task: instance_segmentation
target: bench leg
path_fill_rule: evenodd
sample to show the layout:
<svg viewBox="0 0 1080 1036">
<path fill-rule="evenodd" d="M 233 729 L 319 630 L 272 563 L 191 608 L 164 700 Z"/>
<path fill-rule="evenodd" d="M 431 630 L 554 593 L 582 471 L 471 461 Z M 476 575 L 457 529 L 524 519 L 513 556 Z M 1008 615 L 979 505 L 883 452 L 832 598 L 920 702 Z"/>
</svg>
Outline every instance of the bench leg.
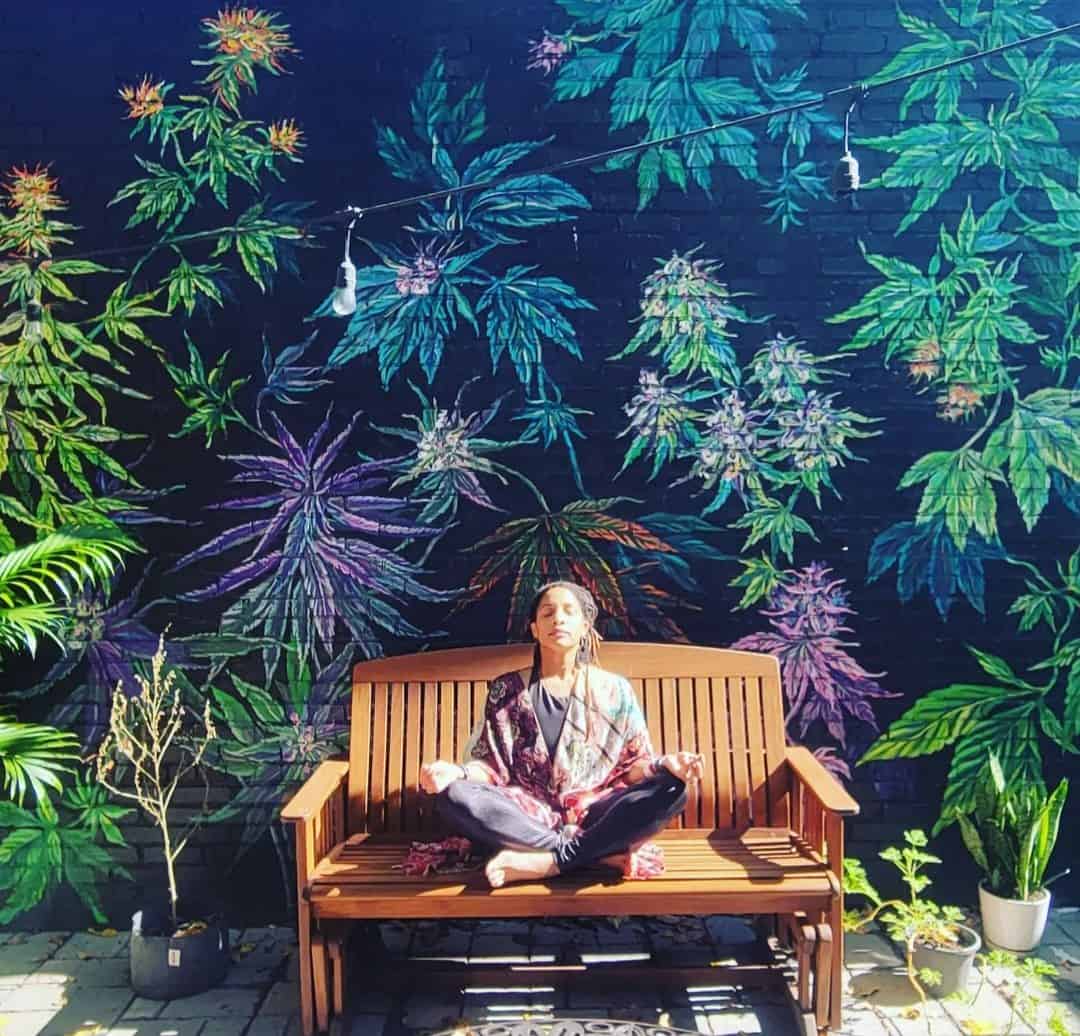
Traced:
<svg viewBox="0 0 1080 1036">
<path fill-rule="evenodd" d="M 334 1014 L 340 1017 L 344 1012 L 345 968 L 341 942 L 335 941 L 329 945 L 329 952 L 332 975 L 332 1005 Z"/>
<path fill-rule="evenodd" d="M 830 1026 L 832 999 L 833 971 L 832 967 L 834 954 L 833 938 L 830 924 L 816 925 L 816 939 L 814 951 L 814 1009 L 819 1032 L 827 1032 Z"/>
<path fill-rule="evenodd" d="M 792 914 L 780 915 L 776 918 L 780 936 L 794 955 L 796 966 L 795 982 L 783 985 L 793 1012 L 799 1036 L 819 1036 L 814 1006 L 814 992 L 819 986 L 819 980 L 815 970 L 817 963 L 817 926 L 810 923 L 805 912 L 797 911 Z"/>
<path fill-rule="evenodd" d="M 324 936 L 320 933 L 314 933 L 311 938 L 311 963 L 313 975 L 313 988 L 316 1026 L 319 1032 L 326 1032 L 329 1027 L 329 1000 L 328 959 Z"/>
<path fill-rule="evenodd" d="M 800 938 L 797 941 L 797 995 L 799 1007 L 804 1013 L 812 1011 L 813 1005 L 811 983 L 811 972 L 815 970 L 817 963 L 815 950 L 817 930 L 815 926 L 806 925 L 802 927 Z M 817 978 L 815 974 L 815 986 Z"/>
<path fill-rule="evenodd" d="M 298 964 L 300 995 L 301 1027 L 303 1036 L 314 1036 L 315 1026 L 313 989 L 310 908 L 301 900 L 298 910 Z"/>
<path fill-rule="evenodd" d="M 347 957 L 346 946 L 350 928 L 349 922 L 343 923 L 328 923 L 323 927 L 331 977 L 332 1009 L 334 1015 L 340 1017 L 344 1015 L 347 984 L 346 961 Z"/>
<path fill-rule="evenodd" d="M 843 900 L 841 895 L 834 899 L 829 918 L 829 927 L 831 931 L 832 951 L 830 969 L 830 987 L 828 1025 L 834 1032 L 839 1032 L 842 1024 L 842 1001 L 844 980 L 843 969 L 844 936 L 843 921 Z"/>
</svg>

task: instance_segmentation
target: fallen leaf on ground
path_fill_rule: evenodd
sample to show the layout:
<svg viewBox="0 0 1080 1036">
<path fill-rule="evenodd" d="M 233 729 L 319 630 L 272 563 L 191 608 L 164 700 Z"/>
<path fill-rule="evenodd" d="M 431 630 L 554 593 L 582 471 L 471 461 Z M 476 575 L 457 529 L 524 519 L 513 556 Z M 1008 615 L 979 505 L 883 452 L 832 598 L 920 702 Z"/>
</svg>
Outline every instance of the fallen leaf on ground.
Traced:
<svg viewBox="0 0 1080 1036">
<path fill-rule="evenodd" d="M 983 1019 L 975 1018 L 968 1018 L 963 1020 L 959 1023 L 962 1030 L 972 1036 L 991 1036 L 996 1030 L 996 1026 L 991 1022 Z"/>
<path fill-rule="evenodd" d="M 180 938 L 204 932 L 207 928 L 207 923 L 200 921 L 194 921 L 183 925 L 176 929 L 173 937 Z"/>
<path fill-rule="evenodd" d="M 908 1007 L 901 1012 L 901 1017 L 908 1020 L 917 1020 L 921 1015 L 920 1009 L 917 1007 Z"/>
<path fill-rule="evenodd" d="M 119 934 L 118 930 L 112 927 L 105 927 L 100 929 L 88 928 L 87 931 L 89 934 L 101 937 L 114 937 Z"/>
</svg>

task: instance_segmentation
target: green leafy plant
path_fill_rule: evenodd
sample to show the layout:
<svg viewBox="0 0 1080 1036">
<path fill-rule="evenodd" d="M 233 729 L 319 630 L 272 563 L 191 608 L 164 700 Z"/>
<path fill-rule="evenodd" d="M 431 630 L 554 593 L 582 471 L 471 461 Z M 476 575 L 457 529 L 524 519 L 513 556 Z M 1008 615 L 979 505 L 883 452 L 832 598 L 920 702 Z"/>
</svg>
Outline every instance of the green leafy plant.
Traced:
<svg viewBox="0 0 1080 1036">
<path fill-rule="evenodd" d="M 119 684 L 113 696 L 109 729 L 102 741 L 96 757 L 97 781 L 114 796 L 137 804 L 161 832 L 171 914 L 174 929 L 178 922 L 177 905 L 179 897 L 175 863 L 206 815 L 198 813 L 179 830 L 171 810 L 177 790 L 201 765 L 209 747 L 218 736 L 211 715 L 211 703 L 208 697 L 201 715 L 193 714 L 183 700 L 182 686 L 174 669 L 166 670 L 166 654 L 163 637 L 153 658 L 149 676 L 136 675 L 141 691 L 130 698 Z"/>
<path fill-rule="evenodd" d="M 838 394 L 825 389 L 838 372 L 829 365 L 838 356 L 813 354 L 802 339 L 777 332 L 743 362 L 736 352 L 744 327 L 770 318 L 752 316 L 733 301 L 740 296 L 717 278 L 719 263 L 695 256 L 698 248 L 674 254 L 643 281 L 639 330 L 615 360 L 645 349 L 661 366 L 661 371 L 641 369 L 637 391 L 624 407 L 630 423 L 619 436 L 634 436 L 622 462 L 624 470 L 637 459 L 652 459 L 650 481 L 665 467 L 690 460 L 689 471 L 670 484 L 695 483 L 704 499 L 702 517 L 717 512 L 734 498 L 744 509 L 729 527 L 746 530 L 745 551 L 764 543 L 771 564 L 782 554 L 791 563 L 797 535 L 816 539 L 814 528 L 796 509 L 806 493 L 820 510 L 823 489 L 838 495 L 832 472 L 856 457 L 853 441 L 876 435 L 870 418 L 836 402 Z"/>
<path fill-rule="evenodd" d="M 240 786 L 228 803 L 213 813 L 208 822 L 237 822 L 242 823 L 235 854 L 238 861 L 269 831 L 278 859 L 284 897 L 291 904 L 295 895 L 295 880 L 292 875 L 289 843 L 280 821 L 280 805 L 305 781 L 323 760 L 348 751 L 349 728 L 345 718 L 352 650 L 348 647 L 327 665 L 314 670 L 310 659 L 303 658 L 299 645 L 290 645 L 285 652 L 285 664 L 277 669 L 279 677 L 265 691 L 230 671 L 231 688 L 216 681 L 203 690 L 212 697 L 214 718 L 220 733 L 207 763 L 239 780 Z"/>
<path fill-rule="evenodd" d="M 1010 560 L 1028 574 L 1023 592 L 1008 610 L 1017 616 L 1021 632 L 1036 629 L 1049 634 L 1051 640 L 1042 659 L 1032 665 L 1027 679 L 1017 674 L 1007 660 L 969 645 L 968 649 L 983 674 L 984 679 L 957 682 L 930 691 L 913 703 L 860 758 L 859 764 L 883 760 L 916 758 L 946 750 L 953 752 L 934 834 L 953 822 L 958 814 L 974 810 L 977 791 L 984 778 L 988 750 L 992 747 L 999 761 L 1006 785 L 1016 787 L 1042 784 L 1044 746 L 1071 755 L 1080 754 L 1080 639 L 1073 624 L 1080 605 L 1080 549 L 1064 563 L 1057 563 L 1056 582 L 1027 561 Z"/>
<path fill-rule="evenodd" d="M 785 30 L 807 17 L 799 0 L 749 0 L 740 4 L 719 0 L 620 0 L 614 3 L 595 3 L 590 0 L 557 0 L 571 23 L 563 33 L 546 32 L 532 43 L 527 67 L 554 75 L 552 91 L 554 101 L 605 100 L 611 133 L 634 132 L 641 140 L 655 140 L 754 112 L 810 101 L 816 95 L 806 87 L 807 64 L 778 75 L 775 70 L 778 45 L 777 19 Z M 784 229 L 800 224 L 809 202 L 826 195 L 826 182 L 805 154 L 814 136 L 837 140 L 841 133 L 831 114 L 810 107 L 768 120 L 765 136 L 778 147 L 779 168 L 772 178 L 759 167 L 776 160 L 747 127 L 737 126 L 612 157 L 601 169 L 610 173 L 635 171 L 639 211 L 654 202 L 665 182 L 686 194 L 695 187 L 711 196 L 715 172 L 728 170 L 761 187 L 770 221 Z M 715 75 L 717 67 L 737 74 Z"/>
<path fill-rule="evenodd" d="M 928 969 L 915 969 L 913 955 L 916 944 L 941 948 L 954 948 L 962 941 L 958 927 L 964 916 L 956 906 L 942 906 L 921 895 L 933 880 L 921 871 L 928 865 L 942 863 L 940 858 L 925 851 L 929 839 L 922 830 L 914 829 L 904 832 L 904 847 L 890 846 L 878 855 L 896 867 L 909 891 L 907 899 L 883 899 L 868 879 L 863 863 L 847 857 L 843 860 L 844 894 L 863 896 L 871 902 L 869 913 L 845 912 L 845 930 L 860 931 L 879 918 L 891 938 L 904 946 L 907 978 L 925 1007 L 926 997 L 924 984 L 935 985 L 941 981 L 940 974 Z"/>
<path fill-rule="evenodd" d="M 54 259 L 53 250 L 71 241 L 64 234 L 72 226 L 53 217 L 67 205 L 57 192 L 57 183 L 42 167 L 10 169 L 5 186 L 9 213 L 0 212 L 0 251 L 15 253 L 0 268 L 0 288 L 5 294 L 0 319 L 0 478 L 0 549 L 10 549 L 15 543 L 6 523 L 11 520 L 36 532 L 77 525 L 109 526 L 118 501 L 94 490 L 90 477 L 104 473 L 124 484 L 139 485 L 108 449 L 137 436 L 125 435 L 108 422 L 109 399 L 122 395 L 150 398 L 115 379 L 129 373 L 120 354 L 132 352 L 129 342 L 154 347 L 138 321 L 162 314 L 143 304 L 153 293 L 121 303 L 128 284 L 123 281 L 109 297 L 100 316 L 77 322 L 63 318 L 68 308 L 83 303 L 69 282 L 73 278 L 115 272 L 90 261 Z"/>
<path fill-rule="evenodd" d="M 542 514 L 509 520 L 469 549 L 483 557 L 455 608 L 459 609 L 483 598 L 499 583 L 510 578 L 512 585 L 507 623 L 508 635 L 518 636 L 526 629 L 528 604 L 537 587 L 552 579 L 572 579 L 588 587 L 605 614 L 603 633 L 628 638 L 650 631 L 674 640 L 685 640 L 685 634 L 666 612 L 679 600 L 664 584 L 692 592 L 700 589 L 687 558 L 721 558 L 704 540 L 703 533 L 712 531 L 708 524 L 689 516 L 659 513 L 642 516 L 638 521 L 623 519 L 610 512 L 627 497 L 576 500 L 555 511 L 541 498 Z"/>
<path fill-rule="evenodd" d="M 1040 1025 L 1045 1023 L 1046 1031 L 1054 1036 L 1070 1036 L 1071 1031 L 1061 1005 L 1054 1005 L 1043 1020 L 1039 1016 L 1047 998 L 1055 996 L 1057 992 L 1051 980 L 1059 975 L 1058 968 L 1052 963 L 1034 956 L 1021 958 L 1009 951 L 996 949 L 976 956 L 979 967 L 980 981 L 976 991 L 970 998 L 972 1003 L 977 1002 L 988 980 L 992 981 L 1010 1005 L 1009 1020 L 1002 1036 L 1011 1036 L 1017 1021 L 1021 1020 L 1037 1032 L 1041 1032 Z M 977 1018 L 961 1026 L 971 1034 L 980 1030 L 980 1023 Z M 993 1031 L 998 1031 L 999 1025 L 990 1022 Z"/>
<path fill-rule="evenodd" d="M 898 235 L 930 216 L 947 191 L 982 189 L 975 176 L 997 184 L 996 194 L 980 210 L 969 200 L 958 221 L 941 221 L 933 254 L 923 263 L 862 250 L 882 281 L 829 322 L 860 321 L 845 350 L 882 349 L 885 366 L 896 364 L 909 375 L 916 393 L 932 395 L 940 421 L 974 425 L 913 462 L 897 488 L 920 488 L 914 521 L 899 521 L 876 537 L 868 570 L 873 581 L 895 568 L 897 593 L 905 602 L 926 588 L 943 619 L 959 594 L 979 612 L 984 612 L 985 561 L 1012 559 L 998 531 L 999 510 L 1012 500 L 1029 533 L 1055 503 L 1076 510 L 1080 469 L 1080 406 L 1074 384 L 1080 352 L 1080 233 L 1074 158 L 1063 141 L 1080 116 L 1080 98 L 1075 87 L 1080 63 L 1064 60 L 1063 49 L 1076 46 L 1076 40 L 1063 37 L 1049 41 L 1040 53 L 1016 50 L 981 66 L 955 66 L 911 83 L 899 108 L 902 121 L 912 105 L 933 97 L 936 117 L 887 136 L 860 138 L 855 145 L 884 151 L 895 160 L 864 188 L 913 191 L 912 201 L 897 228 Z M 1049 29 L 1052 23 L 1039 12 L 1045 0 L 976 0 L 939 9 L 937 22 L 899 12 L 900 25 L 915 37 L 868 84 Z M 998 80 L 1004 98 L 988 107 L 979 104 L 980 71 Z"/>
<path fill-rule="evenodd" d="M 61 885 L 69 884 L 100 924 L 105 921 L 95 884 L 113 875 L 128 876 L 98 843 L 99 832 L 115 845 L 125 844 L 115 824 L 106 830 L 103 822 L 117 819 L 87 810 L 94 791 L 79 778 L 75 789 L 63 793 L 60 810 L 50 799 L 50 792 L 62 792 L 64 776 L 73 772 L 79 757 L 79 741 L 75 734 L 37 723 L 19 721 L 5 712 L 0 717 L 0 780 L 5 795 L 14 801 L 0 801 L 0 830 L 6 831 L 0 844 L 0 893 L 6 894 L 0 909 L 0 925 L 33 907 Z M 35 651 L 39 638 L 47 637 L 60 644 L 66 616 L 62 603 L 81 587 L 109 581 L 123 557 L 136 546 L 114 528 L 54 531 L 35 543 L 0 555 L 0 649 Z M 36 800 L 33 809 L 23 806 L 28 790 Z M 72 794 L 85 798 L 80 807 Z"/>
<path fill-rule="evenodd" d="M 0 764 L 4 793 L 22 806 L 27 790 L 31 791 L 36 800 L 47 798 L 49 789 L 59 792 L 62 788 L 62 775 L 72 771 L 74 762 L 79 758 L 79 740 L 74 734 L 41 724 L 15 721 L 10 715 L 0 714 Z"/>
<path fill-rule="evenodd" d="M 249 379 L 243 378 L 228 380 L 225 372 L 228 350 L 222 354 L 215 366 L 208 372 L 195 344 L 185 333 L 188 349 L 188 368 L 166 363 L 165 368 L 175 386 L 175 393 L 189 411 L 182 428 L 173 436 L 178 438 L 202 430 L 205 434 L 207 447 L 211 446 L 218 432 L 225 437 L 229 423 L 247 425 L 246 419 L 236 409 L 235 394 Z"/>
<path fill-rule="evenodd" d="M 72 888 L 91 913 L 96 923 L 103 924 L 107 921 L 98 891 L 99 885 L 112 877 L 132 878 L 127 870 L 113 860 L 105 848 L 98 844 L 97 831 L 73 801 L 62 802 L 60 810 L 45 796 L 39 797 L 33 811 L 11 802 L 0 802 L 0 828 L 8 831 L 0 843 L 0 893 L 6 894 L 0 910 L 0 924 L 6 924 L 19 914 L 31 909 L 65 883 Z M 122 838 L 117 842 L 114 835 L 113 844 L 123 844 Z"/>
<path fill-rule="evenodd" d="M 413 95 L 411 133 L 400 133 L 390 125 L 376 125 L 376 149 L 392 175 L 424 192 L 475 187 L 437 202 L 423 202 L 417 226 L 411 226 L 409 247 L 363 240 L 380 262 L 356 269 L 357 308 L 329 356 L 328 370 L 336 370 L 371 353 L 385 390 L 401 372 L 417 361 L 429 385 L 434 383 L 447 349 L 459 349 L 462 338 L 485 341 L 493 376 L 508 364 L 528 402 L 519 418 L 529 421 L 528 436 L 546 449 L 558 444 L 566 448 L 575 482 L 584 494 L 574 440 L 581 436 L 575 416 L 587 412 L 563 404 L 563 392 L 553 378 L 553 349 L 582 361 L 582 349 L 571 317 L 578 311 L 596 309 L 572 285 L 533 266 L 508 262 L 507 247 L 522 244 L 521 232 L 573 221 L 590 205 L 584 195 L 556 176 L 542 173 L 510 175 L 512 169 L 550 141 L 511 141 L 484 148 L 480 143 L 488 132 L 484 82 L 477 83 L 452 100 L 445 59 L 440 54 L 433 60 Z M 333 316 L 329 297 L 314 316 Z"/>
<path fill-rule="evenodd" d="M 124 555 L 137 549 L 133 542 L 114 528 L 63 529 L 52 533 L 29 545 L 0 554 L 0 649 L 36 651 L 39 638 L 48 637 L 60 645 L 60 632 L 64 623 L 64 611 L 58 600 L 67 599 L 83 585 L 106 582 L 113 576 Z"/>
<path fill-rule="evenodd" d="M 416 428 L 373 426 L 378 432 L 408 441 L 414 446 L 405 456 L 388 461 L 399 474 L 390 489 L 413 483 L 425 504 L 417 519 L 421 523 L 432 524 L 445 516 L 456 519 L 461 497 L 486 510 L 500 511 L 480 481 L 481 474 L 489 476 L 503 486 L 513 477 L 538 497 L 539 491 L 524 475 L 489 456 L 520 445 L 529 439 L 499 441 L 480 435 L 496 417 L 506 397 L 500 397 L 479 412 L 465 413 L 461 407 L 465 392 L 477 379 L 471 379 L 458 390 L 452 408 L 442 408 L 435 397 L 429 400 L 421 390 L 410 382 L 410 387 L 421 403 L 420 414 L 409 416 Z"/>
<path fill-rule="evenodd" d="M 1014 787 L 1007 783 L 997 756 L 991 750 L 982 781 L 976 791 L 973 810 L 956 816 L 966 848 L 986 876 L 988 890 L 1001 897 L 1027 900 L 1042 890 L 1046 870 L 1058 836 L 1060 820 L 1068 790 L 1068 781 L 1063 778 L 1049 796 L 1041 782 Z"/>
</svg>

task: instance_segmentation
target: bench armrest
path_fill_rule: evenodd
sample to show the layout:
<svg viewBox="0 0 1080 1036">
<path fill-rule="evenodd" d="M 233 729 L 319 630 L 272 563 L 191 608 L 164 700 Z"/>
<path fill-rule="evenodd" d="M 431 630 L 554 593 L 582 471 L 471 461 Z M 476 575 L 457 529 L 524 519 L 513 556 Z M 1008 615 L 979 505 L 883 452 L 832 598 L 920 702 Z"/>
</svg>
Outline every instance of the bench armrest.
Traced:
<svg viewBox="0 0 1080 1036">
<path fill-rule="evenodd" d="M 848 793 L 837 778 L 827 770 L 809 750 L 800 746 L 787 746 L 786 757 L 789 768 L 811 797 L 815 799 L 825 811 L 841 816 L 856 816 L 859 812 L 859 805 Z"/>
<path fill-rule="evenodd" d="M 329 760 L 322 762 L 281 811 L 281 821 L 294 823 L 311 819 L 320 814 L 327 802 L 340 788 L 348 773 L 349 765 L 346 761 Z"/>
</svg>

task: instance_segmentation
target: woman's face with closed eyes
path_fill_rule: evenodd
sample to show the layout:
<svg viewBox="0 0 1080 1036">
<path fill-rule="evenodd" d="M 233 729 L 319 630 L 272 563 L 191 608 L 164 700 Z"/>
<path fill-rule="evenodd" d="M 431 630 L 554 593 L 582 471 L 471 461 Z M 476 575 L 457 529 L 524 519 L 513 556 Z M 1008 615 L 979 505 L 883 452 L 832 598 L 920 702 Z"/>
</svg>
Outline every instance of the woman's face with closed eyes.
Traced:
<svg viewBox="0 0 1080 1036">
<path fill-rule="evenodd" d="M 538 606 L 535 619 L 530 623 L 530 631 L 534 639 L 543 647 L 564 651 L 577 647 L 588 631 L 589 626 L 576 595 L 566 587 L 553 587 L 545 593 Z"/>
</svg>

